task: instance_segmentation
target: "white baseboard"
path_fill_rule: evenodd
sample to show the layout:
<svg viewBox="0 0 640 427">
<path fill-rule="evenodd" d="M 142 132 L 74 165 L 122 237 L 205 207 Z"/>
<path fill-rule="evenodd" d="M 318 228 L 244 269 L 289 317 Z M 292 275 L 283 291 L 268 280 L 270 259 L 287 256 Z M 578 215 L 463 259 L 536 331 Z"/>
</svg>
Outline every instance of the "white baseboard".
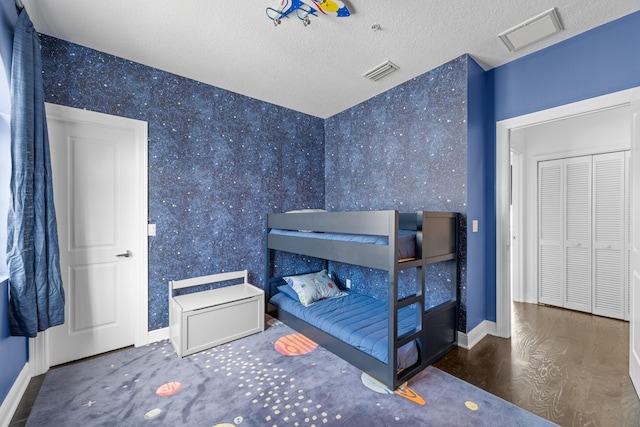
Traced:
<svg viewBox="0 0 640 427">
<path fill-rule="evenodd" d="M 16 379 L 12 387 L 2 403 L 0 407 L 0 427 L 7 427 L 11 421 L 20 402 L 26 390 L 31 378 L 30 368 L 28 363 L 26 363 Z"/>
<path fill-rule="evenodd" d="M 483 338 L 487 335 L 497 335 L 497 330 L 496 323 L 486 320 L 485 320 L 477 326 L 474 329 L 467 333 L 458 332 L 458 346 L 463 348 L 469 350 L 474 346 Z"/>
<path fill-rule="evenodd" d="M 170 331 L 169 327 L 164 327 L 166 328 L 156 329 L 158 330 L 149 331 L 148 336 L 148 343 L 151 343 L 160 341 L 165 340 L 170 338 Z"/>
</svg>

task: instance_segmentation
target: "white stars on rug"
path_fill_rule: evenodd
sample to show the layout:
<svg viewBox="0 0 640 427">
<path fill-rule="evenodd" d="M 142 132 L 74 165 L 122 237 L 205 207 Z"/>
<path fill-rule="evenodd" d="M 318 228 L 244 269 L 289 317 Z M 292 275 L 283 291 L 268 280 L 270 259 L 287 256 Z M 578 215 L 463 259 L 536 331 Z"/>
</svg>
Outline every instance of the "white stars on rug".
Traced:
<svg viewBox="0 0 640 427">
<path fill-rule="evenodd" d="M 243 390 L 243 396 L 250 401 L 253 405 L 257 405 L 268 412 L 264 417 L 265 422 L 272 426 L 285 425 L 313 427 L 311 426 L 330 425 L 331 421 L 342 419 L 340 414 L 332 415 L 310 397 L 308 391 L 296 385 L 297 381 L 287 373 L 285 368 L 277 366 L 272 361 L 264 361 L 260 358 L 253 355 L 251 350 L 236 343 L 229 343 L 200 353 L 193 359 L 205 369 L 209 369 L 218 374 L 223 375 L 236 383 L 237 388 Z M 234 419 L 234 425 L 238 426 L 245 420 L 241 415 Z"/>
</svg>

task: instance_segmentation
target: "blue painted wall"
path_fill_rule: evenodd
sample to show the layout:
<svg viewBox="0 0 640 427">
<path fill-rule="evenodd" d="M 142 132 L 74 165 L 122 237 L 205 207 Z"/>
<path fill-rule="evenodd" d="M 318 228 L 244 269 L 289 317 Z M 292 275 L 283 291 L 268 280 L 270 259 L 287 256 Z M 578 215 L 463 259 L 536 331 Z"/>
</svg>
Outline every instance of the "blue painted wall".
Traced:
<svg viewBox="0 0 640 427">
<path fill-rule="evenodd" d="M 467 111 L 467 217 L 466 240 L 467 262 L 466 297 L 465 301 L 466 313 L 466 328 L 460 331 L 469 332 L 487 318 L 485 310 L 486 289 L 494 283 L 488 277 L 487 273 L 489 260 L 495 257 L 494 253 L 488 252 L 487 245 L 488 239 L 495 234 L 494 227 L 495 220 L 488 213 L 488 209 L 492 202 L 484 196 L 487 192 L 485 176 L 494 172 L 484 159 L 484 151 L 493 143 L 488 139 L 486 116 L 487 112 L 492 110 L 493 105 L 487 91 L 486 72 L 473 60 L 469 58 L 467 69 L 468 76 Z M 472 224 L 473 220 L 478 221 L 478 231 L 473 233 Z"/>
<path fill-rule="evenodd" d="M 167 281 L 220 272 L 249 269 L 251 282 L 262 287 L 264 263 L 264 230 L 266 213 L 302 208 L 315 208 L 324 206 L 324 135 L 323 120 L 207 85 L 50 37 L 42 36 L 42 49 L 45 98 L 47 102 L 147 121 L 149 128 L 149 222 L 157 224 L 157 236 L 149 238 L 149 330 L 168 326 Z"/>
<path fill-rule="evenodd" d="M 498 121 L 638 86 L 640 82 L 640 12 L 636 12 L 557 44 L 489 71 L 489 77 L 495 80 L 495 120 Z"/>
<path fill-rule="evenodd" d="M 19 374 L 24 367 L 28 359 L 28 339 L 21 337 L 11 337 L 8 319 L 8 284 L 6 279 L 0 282 L 0 380 L 0 406 L 5 399 Z"/>
<path fill-rule="evenodd" d="M 489 71 L 486 76 L 490 96 L 494 97 L 495 111 L 487 113 L 488 142 L 495 140 L 495 122 L 502 120 L 635 87 L 640 86 L 640 11 L 624 17 L 532 54 Z M 487 287 L 486 302 L 487 319 L 495 321 L 495 228 L 487 240 L 487 253 L 491 255 L 488 260 L 486 278 Z M 495 142 L 484 151 L 484 160 L 487 166 L 485 197 L 491 201 L 487 215 L 495 223 Z"/>
</svg>

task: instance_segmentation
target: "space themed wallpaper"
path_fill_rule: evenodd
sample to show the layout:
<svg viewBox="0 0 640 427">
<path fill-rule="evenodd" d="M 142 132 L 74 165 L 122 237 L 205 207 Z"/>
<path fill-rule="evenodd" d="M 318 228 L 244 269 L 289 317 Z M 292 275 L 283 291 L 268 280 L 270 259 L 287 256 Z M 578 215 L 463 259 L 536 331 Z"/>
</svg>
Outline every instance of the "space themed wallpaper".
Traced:
<svg viewBox="0 0 640 427">
<path fill-rule="evenodd" d="M 208 85 L 41 34 L 45 102 L 148 121 L 148 143 L 149 223 L 156 224 L 158 234 L 149 238 L 149 331 L 168 327 L 168 281 L 227 271 L 249 269 L 251 283 L 263 288 L 265 265 L 265 219 L 267 213 L 306 208 L 322 208 L 332 211 L 383 209 L 453 211 L 461 213 L 459 284 L 460 309 L 459 330 L 465 331 L 466 295 L 467 129 L 467 69 L 470 59 L 467 54 L 325 120 Z M 367 273 L 339 265 L 335 274 L 349 275 L 358 290 L 358 277 Z M 375 284 L 362 291 L 383 298 L 385 284 Z M 448 274 L 449 266 L 429 272 L 437 282 Z M 435 300 L 447 297 L 448 290 L 436 286 L 431 291 Z"/>
</svg>

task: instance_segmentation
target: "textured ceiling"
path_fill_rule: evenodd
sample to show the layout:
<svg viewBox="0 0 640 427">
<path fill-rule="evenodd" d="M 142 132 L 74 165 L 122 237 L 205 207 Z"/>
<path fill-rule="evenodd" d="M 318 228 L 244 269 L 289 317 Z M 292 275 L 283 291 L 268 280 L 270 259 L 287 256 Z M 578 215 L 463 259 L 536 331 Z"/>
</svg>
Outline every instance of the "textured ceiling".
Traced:
<svg viewBox="0 0 640 427">
<path fill-rule="evenodd" d="M 490 69 L 640 9 L 639 0 L 500 0 L 482 1 L 460 0 L 406 0 L 393 2 L 377 0 L 343 0 L 352 13 L 345 18 L 326 16 L 311 17 L 311 25 L 306 27 L 295 17 L 284 19 L 278 28 L 266 17 L 265 8 L 279 6 L 280 0 L 243 1 L 231 0 L 110 0 L 90 1 L 68 0 L 22 0 L 39 32 L 258 99 L 323 118 L 333 115 L 468 52 L 484 69 Z M 552 7 L 556 7 L 565 30 L 545 40 L 515 53 L 509 52 L 496 35 Z M 366 80 L 362 74 L 389 59 L 399 66 L 399 70 L 377 82 Z M 378 32 L 371 29 L 372 24 L 380 24 Z"/>
</svg>

